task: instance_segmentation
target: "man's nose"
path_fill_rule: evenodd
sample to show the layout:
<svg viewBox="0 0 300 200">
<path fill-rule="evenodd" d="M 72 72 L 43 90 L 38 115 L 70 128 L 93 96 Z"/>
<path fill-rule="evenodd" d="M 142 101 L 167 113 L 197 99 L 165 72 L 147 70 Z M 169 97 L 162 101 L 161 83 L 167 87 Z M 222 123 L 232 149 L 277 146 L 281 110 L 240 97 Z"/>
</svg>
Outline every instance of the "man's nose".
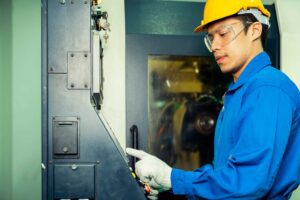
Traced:
<svg viewBox="0 0 300 200">
<path fill-rule="evenodd" d="M 211 43 L 211 51 L 214 52 L 217 50 L 219 50 L 221 47 L 221 42 L 219 38 L 215 37 L 213 41 Z"/>
</svg>

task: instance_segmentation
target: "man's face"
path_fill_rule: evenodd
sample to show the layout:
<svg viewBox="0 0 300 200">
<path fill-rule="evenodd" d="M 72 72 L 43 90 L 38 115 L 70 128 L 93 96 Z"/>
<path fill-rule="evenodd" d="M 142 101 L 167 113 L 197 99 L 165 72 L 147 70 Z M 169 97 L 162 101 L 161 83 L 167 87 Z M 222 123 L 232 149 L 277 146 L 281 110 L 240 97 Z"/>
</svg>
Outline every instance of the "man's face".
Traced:
<svg viewBox="0 0 300 200">
<path fill-rule="evenodd" d="M 208 33 L 207 37 L 209 42 L 210 42 L 211 50 L 220 68 L 223 73 L 232 73 L 236 80 L 240 74 L 252 58 L 251 55 L 251 37 L 248 37 L 248 34 L 245 34 L 244 29 L 245 28 L 242 22 L 238 18 L 233 17 L 218 21 L 208 26 Z"/>
</svg>

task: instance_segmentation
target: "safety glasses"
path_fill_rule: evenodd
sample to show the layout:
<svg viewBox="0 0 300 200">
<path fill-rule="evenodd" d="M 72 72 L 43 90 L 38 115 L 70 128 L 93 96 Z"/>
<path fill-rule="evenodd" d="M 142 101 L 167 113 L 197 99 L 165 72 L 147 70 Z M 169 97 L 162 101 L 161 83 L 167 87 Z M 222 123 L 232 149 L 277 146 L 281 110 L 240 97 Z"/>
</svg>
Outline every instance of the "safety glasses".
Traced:
<svg viewBox="0 0 300 200">
<path fill-rule="evenodd" d="M 251 22 L 246 22 L 247 26 L 243 26 L 243 27 L 240 31 L 236 32 L 235 31 L 233 27 L 233 25 L 238 24 L 242 24 L 242 22 L 237 22 L 232 24 L 226 25 L 222 25 L 216 30 L 211 33 L 207 33 L 204 39 L 205 44 L 209 51 L 212 52 L 212 51 L 211 47 L 213 42 L 217 41 L 221 48 L 227 45 L 237 38 L 240 33 L 248 26 L 253 23 Z"/>
</svg>

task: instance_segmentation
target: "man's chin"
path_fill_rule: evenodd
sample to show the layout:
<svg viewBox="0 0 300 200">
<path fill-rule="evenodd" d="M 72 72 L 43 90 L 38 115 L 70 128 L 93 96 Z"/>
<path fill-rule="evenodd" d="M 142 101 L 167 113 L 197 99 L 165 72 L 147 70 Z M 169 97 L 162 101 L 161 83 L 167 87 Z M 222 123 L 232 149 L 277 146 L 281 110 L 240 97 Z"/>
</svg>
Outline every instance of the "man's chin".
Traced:
<svg viewBox="0 0 300 200">
<path fill-rule="evenodd" d="M 223 74 L 228 74 L 232 72 L 232 70 L 231 69 L 226 67 L 227 66 L 220 66 L 219 64 L 220 69 Z"/>
</svg>

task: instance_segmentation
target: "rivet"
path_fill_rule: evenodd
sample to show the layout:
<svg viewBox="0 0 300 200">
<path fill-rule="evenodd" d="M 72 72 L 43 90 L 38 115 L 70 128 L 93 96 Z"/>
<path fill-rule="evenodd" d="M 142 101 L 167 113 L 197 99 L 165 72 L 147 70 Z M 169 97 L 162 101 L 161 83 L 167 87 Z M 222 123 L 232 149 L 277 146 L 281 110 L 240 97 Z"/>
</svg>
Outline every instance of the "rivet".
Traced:
<svg viewBox="0 0 300 200">
<path fill-rule="evenodd" d="M 66 153 L 69 151 L 68 147 L 63 147 L 63 152 Z"/>
<path fill-rule="evenodd" d="M 73 164 L 71 167 L 71 168 L 74 172 L 78 167 L 77 165 Z"/>
</svg>

